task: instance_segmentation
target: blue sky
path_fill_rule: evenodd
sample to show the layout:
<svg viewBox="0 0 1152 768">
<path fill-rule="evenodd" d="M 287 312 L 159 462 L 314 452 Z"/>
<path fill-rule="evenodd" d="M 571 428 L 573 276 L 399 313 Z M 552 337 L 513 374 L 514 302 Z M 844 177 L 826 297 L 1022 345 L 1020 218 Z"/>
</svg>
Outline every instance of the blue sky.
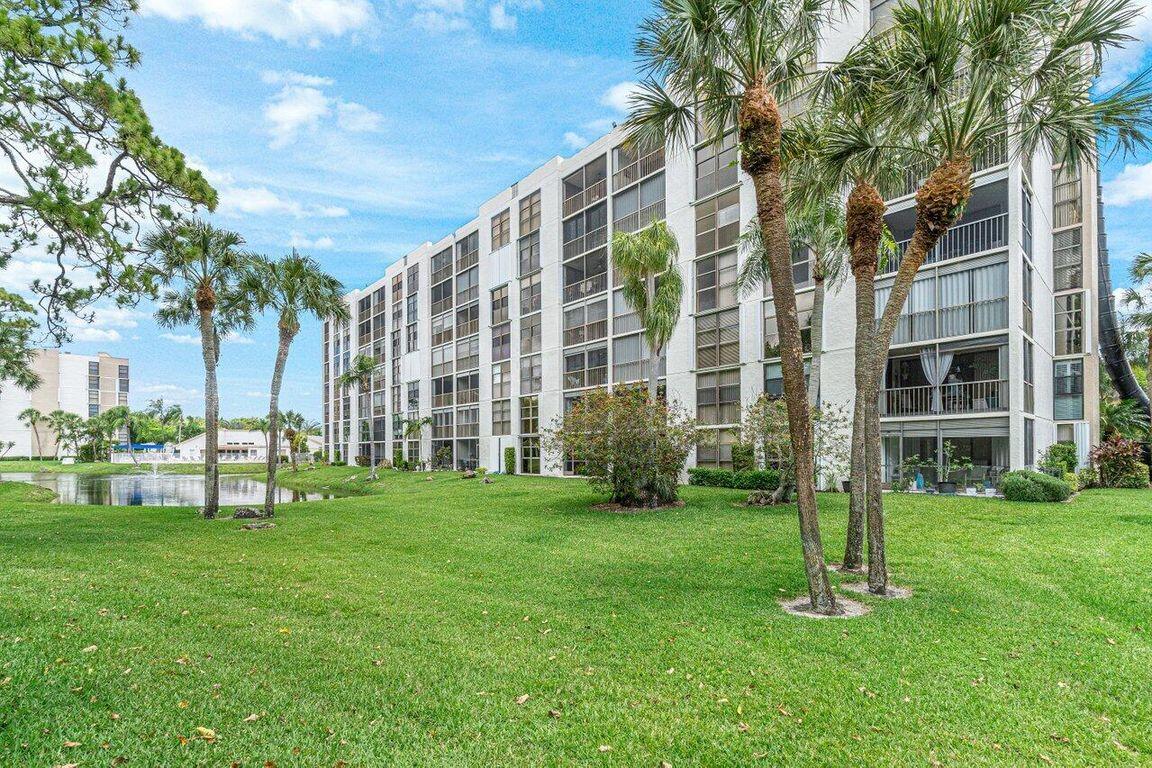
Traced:
<svg viewBox="0 0 1152 768">
<path fill-rule="evenodd" d="M 216 223 L 240 231 L 253 249 L 276 256 L 295 246 L 317 258 L 350 288 L 378 279 L 386 265 L 426 239 L 436 239 L 473 217 L 476 205 L 554 155 L 571 153 L 621 118 L 627 82 L 635 76 L 631 47 L 634 30 L 650 5 L 646 0 L 211 0 L 141 0 L 142 13 L 128 33 L 144 57 L 141 67 L 129 75 L 160 133 L 203 168 L 222 194 Z M 157 329 L 144 306 L 137 311 L 101 309 L 94 325 L 77 329 L 73 351 L 127 354 L 133 363 L 133 408 L 159 396 L 193 410 L 202 408 L 202 370 L 194 328 L 173 332 Z M 1152 153 L 1105 166 L 1114 276 L 1120 278 L 1133 254 L 1152 247 Z M 268 317 L 256 331 L 224 344 L 220 372 L 223 416 L 254 415 L 265 409 L 275 343 L 275 322 Z M 289 364 L 282 406 L 320 417 L 319 325 L 311 321 L 298 338 Z M 1152 22 L 1146 17 L 1136 31 L 1142 43 L 1111 65 L 1107 76 L 1115 80 L 1149 63 Z M 6 286 L 41 267 L 16 260 L 3 277 Z"/>
</svg>

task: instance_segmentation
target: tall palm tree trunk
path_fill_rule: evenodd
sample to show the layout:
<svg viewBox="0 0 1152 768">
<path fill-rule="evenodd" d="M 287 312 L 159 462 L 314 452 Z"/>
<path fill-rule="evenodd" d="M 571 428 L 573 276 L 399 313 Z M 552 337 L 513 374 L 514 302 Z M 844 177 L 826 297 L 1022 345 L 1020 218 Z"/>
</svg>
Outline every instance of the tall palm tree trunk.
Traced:
<svg viewBox="0 0 1152 768">
<path fill-rule="evenodd" d="M 43 453 L 41 443 L 36 425 L 34 421 L 31 428 L 36 446 L 37 456 L 40 461 L 43 462 Z"/>
<path fill-rule="evenodd" d="M 814 283 L 813 307 L 811 333 L 811 359 L 809 381 L 807 392 L 808 402 L 810 410 L 814 411 L 819 408 L 820 379 L 823 341 L 825 294 L 825 280 L 822 274 L 818 274 L 815 278 Z"/>
<path fill-rule="evenodd" d="M 205 451 L 204 462 L 205 496 L 203 513 L 204 519 L 215 519 L 219 510 L 218 424 L 219 406 L 216 373 L 216 342 L 212 308 L 201 308 L 200 309 L 200 325 L 203 359 L 205 370 Z"/>
<path fill-rule="evenodd" d="M 279 395 L 282 387 L 283 375 L 293 335 L 282 323 L 279 332 L 279 342 L 271 384 L 268 421 L 269 425 L 269 447 L 266 459 L 266 469 L 267 477 L 264 506 L 264 516 L 269 517 L 274 516 L 275 506 L 276 480 L 279 458 Z M 293 452 L 290 446 L 289 453 Z"/>
<path fill-rule="evenodd" d="M 658 369 L 660 358 L 660 350 L 654 347 L 650 349 L 650 366 L 648 378 L 648 395 L 652 403 L 656 402 L 658 395 Z M 646 279 L 647 291 L 647 299 L 650 304 L 655 300 L 656 283 L 654 275 L 649 274 Z"/>
<path fill-rule="evenodd" d="M 866 406 L 866 444 L 869 486 L 867 492 L 869 559 L 869 591 L 885 595 L 887 588 L 886 555 L 884 539 L 884 516 L 882 492 L 881 445 L 879 422 L 878 397 L 892 337 L 916 275 L 931 251 L 959 218 L 971 194 L 972 163 L 970 159 L 964 156 L 944 161 L 934 169 L 916 195 L 916 222 L 912 238 L 902 259 L 881 319 L 874 335 L 871 354 L 867 359 L 871 361 L 871 378 Z"/>
<path fill-rule="evenodd" d="M 859 571 L 863 564 L 863 548 L 867 510 L 868 468 L 867 418 L 871 384 L 870 365 L 875 325 L 875 283 L 879 244 L 883 230 L 884 201 L 878 190 L 870 182 L 858 181 L 850 194 L 846 208 L 846 236 L 849 244 L 851 267 L 854 276 L 856 321 L 855 338 L 855 382 L 856 398 L 853 424 L 849 518 L 843 569 Z"/>
<path fill-rule="evenodd" d="M 786 222 L 779 150 L 781 121 L 777 101 L 761 81 L 745 91 L 739 115 L 739 130 L 742 150 L 741 165 L 754 181 L 759 221 L 769 268 L 780 338 L 781 363 L 795 468 L 799 525 L 811 607 L 815 611 L 826 615 L 840 612 L 829 582 L 824 560 L 814 482 L 814 452 L 811 419 L 804 379 L 803 355 L 791 269 L 791 250 Z"/>
</svg>

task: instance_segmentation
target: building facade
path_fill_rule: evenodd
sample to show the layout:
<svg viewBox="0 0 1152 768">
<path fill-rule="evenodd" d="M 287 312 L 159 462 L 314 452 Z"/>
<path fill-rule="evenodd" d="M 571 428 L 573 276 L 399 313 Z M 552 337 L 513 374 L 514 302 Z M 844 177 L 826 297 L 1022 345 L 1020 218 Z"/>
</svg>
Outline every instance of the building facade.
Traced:
<svg viewBox="0 0 1152 768">
<path fill-rule="evenodd" d="M 689 465 L 728 466 L 741 410 L 764 393 L 782 394 L 774 305 L 769 290 L 741 296 L 734 286 L 743 254 L 738 237 L 756 211 L 751 181 L 738 169 L 735 135 L 682 147 L 630 148 L 618 129 L 570 157 L 554 159 L 481 205 L 476 218 L 434 243 L 426 243 L 389 266 L 381 278 L 347 296 L 352 319 L 346 324 L 325 321 L 323 332 L 324 447 L 333 458 L 350 460 L 360 455 L 502 469 L 504 452 L 511 447 L 520 473 L 564 474 L 568 469 L 560 457 L 541 455 L 540 435 L 583 391 L 647 380 L 647 351 L 637 318 L 624 301 L 611 265 L 611 236 L 664 219 L 680 243 L 680 268 L 685 280 L 681 319 L 659 371 L 668 397 L 688 407 L 716 438 L 690 458 Z M 955 455 L 971 457 L 978 477 L 1034 465 L 1040 453 L 1057 439 L 1075 441 L 1083 458 L 1097 438 L 1099 358 L 1095 318 L 1097 183 L 1090 169 L 1054 167 L 1044 156 L 1021 158 L 1000 143 L 978 159 L 974 194 L 965 214 L 922 267 L 893 341 L 880 402 L 886 477 L 913 455 L 923 462 L 941 460 L 947 444 Z M 827 297 L 820 399 L 853 409 L 854 286 L 851 277 Z M 902 253 L 912 233 L 915 187 L 930 169 L 910 169 L 906 183 L 888 191 L 888 223 Z M 825 43 L 822 59 L 836 58 L 886 13 L 886 2 L 865 6 Z M 797 248 L 792 265 L 802 323 L 810 323 L 813 291 L 810 257 Z M 371 356 L 379 366 L 369 388 L 348 390 L 336 382 L 356 355 Z M 876 280 L 881 312 L 897 264 L 893 261 Z"/>
<path fill-rule="evenodd" d="M 42 422 L 35 431 L 19 420 L 19 414 L 29 408 L 35 408 L 45 416 L 58 409 L 73 413 L 86 419 L 128 402 L 130 375 L 129 360 L 102 353 L 95 355 L 77 355 L 55 349 L 36 350 L 31 367 L 41 379 L 41 385 L 32 391 L 23 390 L 10 382 L 5 382 L 0 392 L 0 441 L 17 443 L 9 452 L 9 456 L 53 457 L 57 455 L 57 444 L 54 433 Z"/>
</svg>

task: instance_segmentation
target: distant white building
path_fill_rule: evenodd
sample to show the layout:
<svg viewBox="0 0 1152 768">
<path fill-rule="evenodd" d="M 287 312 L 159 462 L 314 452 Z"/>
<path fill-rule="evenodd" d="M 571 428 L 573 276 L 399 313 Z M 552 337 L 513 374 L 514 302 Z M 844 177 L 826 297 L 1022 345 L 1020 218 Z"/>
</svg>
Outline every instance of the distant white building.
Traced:
<svg viewBox="0 0 1152 768">
<path fill-rule="evenodd" d="M 96 355 L 73 354 L 56 349 L 36 349 L 31 368 L 40 376 L 41 384 L 33 390 L 23 390 L 12 381 L 4 381 L 0 387 L 0 441 L 15 443 L 8 456 L 55 457 L 58 451 L 56 436 L 44 421 L 38 424 L 35 432 L 18 418 L 26 408 L 37 408 L 46 418 L 52 411 L 62 410 L 88 419 L 119 405 L 127 405 L 129 390 L 129 360 L 102 352 Z"/>
<path fill-rule="evenodd" d="M 266 461 L 268 454 L 268 434 L 257 430 L 245 430 L 223 429 L 219 431 L 218 452 L 220 462 L 259 462 Z M 204 433 L 170 445 L 164 451 L 165 459 L 174 461 L 191 462 L 202 462 L 204 458 L 206 438 Z M 322 439 L 315 436 L 308 436 L 308 450 L 310 454 L 322 448 Z M 281 437 L 281 455 L 287 455 L 289 448 L 287 441 Z"/>
</svg>

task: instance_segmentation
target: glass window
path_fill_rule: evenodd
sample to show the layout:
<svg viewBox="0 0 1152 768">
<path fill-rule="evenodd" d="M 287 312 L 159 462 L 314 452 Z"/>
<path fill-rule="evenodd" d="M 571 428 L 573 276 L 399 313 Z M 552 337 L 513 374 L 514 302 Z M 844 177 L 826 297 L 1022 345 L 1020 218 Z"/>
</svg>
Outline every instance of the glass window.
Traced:
<svg viewBox="0 0 1152 768">
<path fill-rule="evenodd" d="M 781 362 L 770 362 L 765 364 L 764 371 L 764 391 L 767 396 L 774 399 L 780 398 L 784 396 L 784 386 Z M 808 359 L 804 361 L 805 378 L 805 388 L 807 388 L 809 381 L 811 363 Z"/>
<path fill-rule="evenodd" d="M 505 361 L 492 365 L 492 398 L 506 398 L 511 396 L 511 365 L 510 361 Z"/>
<path fill-rule="evenodd" d="M 491 293 L 491 321 L 494 325 L 509 319 L 509 289 L 507 284 L 495 289 Z"/>
<path fill-rule="evenodd" d="M 471 337 L 457 342 L 456 349 L 456 365 L 458 371 L 468 370 L 479 366 L 479 339 L 476 335 Z"/>
<path fill-rule="evenodd" d="M 1023 341 L 1023 371 L 1024 393 L 1024 410 L 1030 413 L 1034 413 L 1034 348 L 1031 342 Z"/>
<path fill-rule="evenodd" d="M 432 379 L 432 404 L 433 408 L 439 408 L 453 405 L 454 395 L 454 381 L 452 376 L 445 376 Z"/>
<path fill-rule="evenodd" d="M 456 271 L 462 271 L 471 267 L 478 263 L 479 246 L 479 232 L 474 232 L 457 242 L 456 247 Z"/>
<path fill-rule="evenodd" d="M 542 315 L 538 313 L 521 319 L 520 338 L 520 351 L 521 355 L 535 353 L 540 351 L 542 347 Z"/>
<path fill-rule="evenodd" d="M 1026 186 L 1022 191 L 1022 247 L 1025 255 L 1030 259 L 1033 254 L 1033 218 L 1032 197 Z"/>
<path fill-rule="evenodd" d="M 540 269 L 541 262 L 540 257 L 540 238 L 538 231 L 524 237 L 519 240 L 519 274 L 522 276 Z"/>
<path fill-rule="evenodd" d="M 478 265 L 459 274 L 456 279 L 456 300 L 458 305 L 463 305 L 475 300 L 478 298 Z"/>
<path fill-rule="evenodd" d="M 418 292 L 419 282 L 419 264 L 416 264 L 409 267 L 407 271 L 407 296 L 413 296 Z"/>
<path fill-rule="evenodd" d="M 496 250 L 505 246 L 510 242 L 510 210 L 504 210 L 491 219 L 491 246 L 492 250 Z"/>
<path fill-rule="evenodd" d="M 696 252 L 698 256 L 734 246 L 739 238 L 740 226 L 739 189 L 734 189 L 719 196 L 697 204 L 695 209 L 696 219 Z"/>
<path fill-rule="evenodd" d="M 407 326 L 406 333 L 406 352 L 413 352 L 418 350 L 418 325 L 414 323 Z"/>
<path fill-rule="evenodd" d="M 712 439 L 702 441 L 697 448 L 697 466 L 732 469 L 732 447 L 736 440 L 736 431 L 729 429 L 712 430 Z"/>
<path fill-rule="evenodd" d="M 450 344 L 433 348 L 431 361 L 432 365 L 431 371 L 433 376 L 440 376 L 452 373 L 454 362 L 454 347 Z"/>
<path fill-rule="evenodd" d="M 472 373 L 458 376 L 456 380 L 456 393 L 458 405 L 464 405 L 478 402 L 479 398 L 479 373 L 474 372 Z"/>
<path fill-rule="evenodd" d="M 625 298 L 622 290 L 618 289 L 613 292 L 613 334 L 618 335 L 635 332 L 642 328 L 639 317 L 633 310 Z"/>
<path fill-rule="evenodd" d="M 542 363 L 540 354 L 536 354 L 521 358 L 521 394 L 534 394 L 540 392 L 542 388 Z"/>
<path fill-rule="evenodd" d="M 453 341 L 454 317 L 452 313 L 446 313 L 432 319 L 432 345 L 439 345 Z"/>
<path fill-rule="evenodd" d="M 538 397 L 520 397 L 520 418 L 521 422 L 520 429 L 521 434 L 532 435 L 539 433 L 539 404 Z"/>
<path fill-rule="evenodd" d="M 737 253 L 733 250 L 696 260 L 696 312 L 703 312 L 716 309 L 726 309 L 737 305 L 736 279 L 737 275 Z"/>
<path fill-rule="evenodd" d="M 780 353 L 779 347 L 780 341 L 774 302 L 766 301 L 764 305 L 764 357 L 769 359 L 779 357 Z M 814 296 L 813 292 L 806 292 L 796 296 L 797 314 L 800 327 L 802 350 L 807 353 L 811 351 L 811 326 Z M 877 303 L 880 304 L 879 291 L 877 291 Z"/>
<path fill-rule="evenodd" d="M 614 339 L 612 348 L 613 366 L 613 383 L 622 383 L 647 380 L 650 366 L 650 354 L 648 346 L 641 333 Z M 663 375 L 662 369 L 657 375 Z"/>
<path fill-rule="evenodd" d="M 498 436 L 511 434 L 511 400 L 499 400 L 492 403 L 492 434 Z"/>
<path fill-rule="evenodd" d="M 586 387 L 607 385 L 607 374 L 608 356 L 606 347 L 598 348 L 567 353 L 564 358 L 564 375 L 563 388 L 568 389 L 576 389 Z"/>
<path fill-rule="evenodd" d="M 1022 326 L 1024 331 L 1030 335 L 1033 333 L 1033 303 L 1034 271 L 1030 262 L 1026 258 L 1022 262 L 1023 267 L 1022 282 L 1022 303 L 1023 307 L 1022 320 Z"/>
<path fill-rule="evenodd" d="M 602 248 L 565 262 L 563 268 L 564 292 L 564 303 L 568 303 L 607 290 L 607 280 L 608 264 L 607 249 Z"/>
<path fill-rule="evenodd" d="M 602 300 L 564 310 L 564 345 L 569 346 L 605 338 L 607 334 L 607 299 Z"/>
<path fill-rule="evenodd" d="M 453 308 L 453 283 L 450 278 L 438 284 L 433 285 L 431 291 L 431 311 L 433 316 L 449 310 Z"/>
<path fill-rule="evenodd" d="M 539 190 L 522 199 L 519 204 L 519 233 L 522 237 L 538 230 L 541 225 L 541 194 Z"/>
<path fill-rule="evenodd" d="M 419 397 L 420 381 L 407 382 L 407 411 L 414 412 L 419 410 Z"/>
<path fill-rule="evenodd" d="M 701 199 L 734 185 L 738 182 L 736 132 L 730 132 L 718 141 L 696 150 L 696 198 Z"/>
<path fill-rule="evenodd" d="M 538 272 L 530 276 L 522 279 L 520 285 L 520 311 L 521 315 L 526 315 L 541 310 L 541 274 Z"/>
<path fill-rule="evenodd" d="M 739 368 L 697 375 L 697 420 L 702 425 L 737 424 L 740 420 L 740 372 Z"/>
<path fill-rule="evenodd" d="M 1058 420 L 1083 420 L 1083 393 L 1084 385 L 1083 360 L 1054 361 L 1054 410 L 1053 419 Z"/>
<path fill-rule="evenodd" d="M 479 304 L 472 304 L 458 309 L 456 313 L 456 327 L 455 331 L 458 339 L 467 336 L 478 333 L 479 329 Z"/>
<path fill-rule="evenodd" d="M 434 284 L 439 283 L 452 276 L 454 263 L 453 258 L 453 249 L 450 247 L 434 255 L 431 260 L 431 270 L 432 276 L 430 281 Z"/>
<path fill-rule="evenodd" d="M 1054 192 L 1053 197 L 1053 227 L 1057 229 L 1082 223 L 1082 191 L 1080 170 L 1078 165 L 1073 164 L 1064 166 L 1054 172 L 1053 177 Z"/>
<path fill-rule="evenodd" d="M 1055 309 L 1055 355 L 1079 354 L 1083 352 L 1083 295 L 1078 293 L 1054 297 Z"/>
<path fill-rule="evenodd" d="M 1035 435 L 1034 420 L 1029 418 L 1024 418 L 1024 462 L 1026 467 L 1033 468 L 1036 459 L 1035 450 Z"/>
<path fill-rule="evenodd" d="M 492 328 L 492 360 L 495 362 L 509 359 L 511 355 L 511 322 L 506 322 Z"/>
<path fill-rule="evenodd" d="M 541 460 L 540 437 L 523 437 L 521 440 L 521 474 L 540 474 L 541 470 Z"/>
<path fill-rule="evenodd" d="M 737 308 L 718 313 L 703 316 L 696 318 L 696 364 L 698 368 L 709 368 L 740 363 L 739 346 L 739 314 Z"/>
<path fill-rule="evenodd" d="M 1083 287 L 1082 270 L 1082 232 L 1080 228 L 1056 232 L 1053 237 L 1054 291 L 1061 291 Z"/>
</svg>

